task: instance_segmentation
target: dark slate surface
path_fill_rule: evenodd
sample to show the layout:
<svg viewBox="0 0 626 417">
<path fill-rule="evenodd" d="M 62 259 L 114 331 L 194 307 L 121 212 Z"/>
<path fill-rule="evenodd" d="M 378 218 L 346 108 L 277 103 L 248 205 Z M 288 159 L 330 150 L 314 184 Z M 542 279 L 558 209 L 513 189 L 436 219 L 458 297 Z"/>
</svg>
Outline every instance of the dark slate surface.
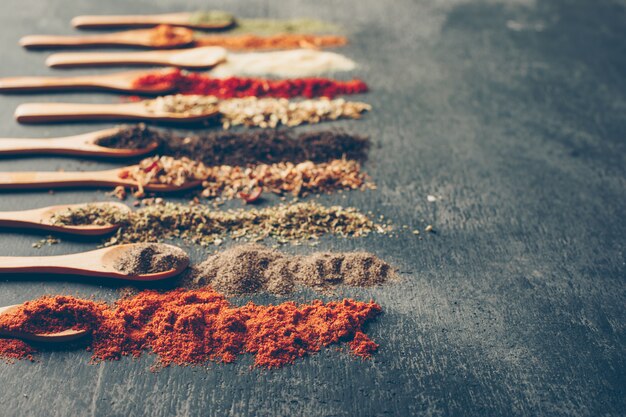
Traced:
<svg viewBox="0 0 626 417">
<path fill-rule="evenodd" d="M 617 416 L 625 414 L 624 322 L 625 148 L 626 16 L 623 0 L 504 0 L 286 1 L 228 2 L 229 9 L 242 16 L 312 16 L 334 20 L 346 26 L 354 41 L 344 52 L 362 64 L 356 75 L 364 77 L 374 90 L 366 98 L 376 109 L 362 121 L 342 123 L 357 132 L 368 133 L 378 145 L 366 167 L 380 186 L 377 191 L 324 197 L 323 201 L 353 205 L 385 215 L 397 224 L 422 229 L 432 222 L 438 233 L 419 239 L 407 232 L 395 238 L 376 236 L 359 240 L 323 239 L 319 248 L 338 250 L 367 249 L 395 263 L 407 274 L 401 284 L 372 290 L 345 290 L 341 295 L 380 302 L 386 313 L 367 329 L 382 346 L 373 360 L 363 362 L 333 348 L 276 371 L 250 370 L 251 357 L 232 365 L 211 364 L 207 369 L 175 367 L 151 374 L 152 357 L 90 366 L 87 352 L 43 352 L 39 362 L 0 366 L 0 414 L 4 416 L 226 416 L 412 416 Z M 26 53 L 16 45 L 20 36 L 32 33 L 70 34 L 69 19 L 78 13 L 159 12 L 223 5 L 218 1 L 80 0 L 4 0 L 0 21 L 2 33 L 2 76 L 51 73 L 43 65 L 44 53 Z M 114 96 L 91 94 L 0 97 L 0 134 L 5 137 L 51 137 L 88 131 L 101 125 L 17 126 L 11 115 L 16 104 L 31 100 L 106 102 L 117 100 Z M 47 293 L 68 293 L 114 300 L 116 286 L 37 278 L 27 280 L 13 277 L 0 281 L 0 305 L 20 302 Z M 54 193 L 5 193 L 0 196 L 0 210 L 106 199 L 103 191 L 68 191 Z M 0 235 L 2 255 L 60 254 L 96 247 L 96 243 L 68 241 L 36 251 L 30 247 L 40 236 L 6 232 Z M 59 158 L 0 159 L 0 170 L 51 169 L 98 169 L 115 164 Z M 310 300 L 316 295 L 302 292 L 294 298 Z M 195 260 L 203 259 L 203 251 L 191 249 Z M 436 203 L 426 202 L 428 194 L 442 197 Z M 260 295 L 256 302 L 279 301 Z M 306 253 L 311 247 L 286 248 Z"/>
</svg>

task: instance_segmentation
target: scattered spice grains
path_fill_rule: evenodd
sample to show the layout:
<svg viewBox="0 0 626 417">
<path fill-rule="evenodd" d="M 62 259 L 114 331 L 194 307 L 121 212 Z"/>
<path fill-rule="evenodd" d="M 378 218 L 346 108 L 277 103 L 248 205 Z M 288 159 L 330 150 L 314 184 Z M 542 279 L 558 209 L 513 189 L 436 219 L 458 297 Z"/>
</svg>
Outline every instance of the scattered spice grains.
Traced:
<svg viewBox="0 0 626 417">
<path fill-rule="evenodd" d="M 185 205 L 166 202 L 143 207 L 133 212 L 122 212 L 112 207 L 87 206 L 76 210 L 72 209 L 56 214 L 51 220 L 54 224 L 69 225 L 82 222 L 84 218 L 96 218 L 93 224 L 120 224 L 121 228 L 104 242 L 106 246 L 123 243 L 150 242 L 158 242 L 165 239 L 180 238 L 201 245 L 220 244 L 227 237 L 238 240 L 258 241 L 268 238 L 274 238 L 280 243 L 299 242 L 318 238 L 326 234 L 331 234 L 344 237 L 358 237 L 365 236 L 373 232 L 386 233 L 391 229 L 389 225 L 377 223 L 356 209 L 337 206 L 328 207 L 315 203 L 282 204 L 265 208 L 222 210 L 214 210 L 204 205 Z M 93 215 L 93 210 L 97 210 L 97 217 Z"/>
<path fill-rule="evenodd" d="M 342 158 L 360 161 L 365 160 L 371 144 L 367 137 L 351 134 L 338 130 L 311 131 L 298 133 L 286 129 L 278 130 L 255 130 L 243 132 L 211 132 L 189 135 L 177 134 L 171 131 L 150 128 L 143 124 L 129 126 L 121 126 L 115 134 L 98 140 L 98 146 L 120 149 L 134 149 L 145 148 L 156 142 L 160 144 L 158 150 L 159 154 L 178 158 L 185 157 L 202 162 L 207 165 L 236 165 L 240 166 L 261 163 L 290 162 L 297 163 L 306 161 L 321 162 Z"/>
<path fill-rule="evenodd" d="M 279 49 L 310 48 L 315 48 L 336 47 L 348 44 L 346 36 L 329 35 L 294 34 L 282 33 L 267 36 L 261 36 L 253 34 L 231 35 L 221 35 L 197 36 L 195 39 L 195 46 L 218 46 L 233 50 L 256 50 Z"/>
<path fill-rule="evenodd" d="M 227 12 L 218 10 L 209 10 L 207 11 L 199 11 L 193 12 L 189 19 L 189 23 L 194 24 L 215 25 L 218 27 L 223 26 L 227 27 L 235 23 L 235 19 L 233 15 Z"/>
<path fill-rule="evenodd" d="M 143 101 L 146 110 L 151 113 L 176 113 L 190 116 L 201 115 L 218 111 L 224 129 L 241 125 L 250 127 L 275 128 L 280 124 L 291 127 L 307 123 L 311 124 L 347 118 L 354 119 L 359 119 L 362 113 L 371 110 L 371 106 L 366 103 L 324 98 L 311 100 L 291 101 L 285 99 L 249 97 L 220 100 L 213 96 L 177 94 L 159 97 L 155 99 Z"/>
<path fill-rule="evenodd" d="M 361 102 L 353 102 L 342 99 L 332 99 L 324 98 L 312 100 L 292 101 L 284 99 L 248 97 L 221 101 L 219 105 L 219 110 L 221 114 L 222 125 L 224 129 L 239 125 L 251 127 L 274 128 L 280 125 L 292 127 L 307 123 L 312 124 L 345 118 L 352 119 L 359 119 L 362 113 L 371 110 L 371 105 Z M 196 96 L 183 96 L 187 97 L 198 97 Z"/>
<path fill-rule="evenodd" d="M 282 162 L 274 164 L 260 164 L 250 167 L 229 166 L 225 165 L 207 168 L 208 176 L 202 184 L 203 188 L 201 196 L 209 198 L 233 199 L 241 193 L 249 193 L 260 187 L 264 190 L 280 195 L 289 194 L 298 197 L 304 196 L 314 193 L 328 193 L 339 190 L 359 190 L 374 189 L 375 185 L 369 181 L 367 175 L 361 171 L 360 164 L 356 161 L 342 159 L 323 163 L 314 163 L 309 161 L 296 164 L 289 162 Z"/>
<path fill-rule="evenodd" d="M 179 270 L 187 266 L 189 262 L 189 256 L 180 249 L 167 245 L 148 243 L 138 244 L 129 250 L 124 252 L 114 263 L 114 268 L 119 271 L 130 276 L 142 275 L 163 272 L 171 270 Z"/>
<path fill-rule="evenodd" d="M 167 88 L 177 93 L 187 95 L 204 95 L 213 96 L 223 99 L 247 97 L 251 96 L 260 97 L 292 98 L 302 96 L 309 98 L 320 97 L 326 97 L 333 98 L 339 95 L 356 94 L 368 92 L 367 84 L 360 80 L 340 81 L 324 78 L 304 78 L 277 80 L 238 77 L 216 78 L 199 73 L 189 72 L 177 69 L 162 71 L 157 71 L 143 75 L 133 81 L 134 87 L 154 87 Z"/>
<path fill-rule="evenodd" d="M 332 23 L 315 19 L 307 18 L 279 19 L 236 19 L 236 24 L 228 33 L 321 33 L 325 32 L 332 33 L 340 32 L 341 28 Z"/>
<path fill-rule="evenodd" d="M 113 308 L 103 303 L 67 296 L 47 296 L 25 303 L 14 312 L 0 316 L 0 328 L 41 333 L 48 333 L 70 328 L 88 330 L 92 337 L 87 342 L 87 349 L 91 351 L 94 360 L 117 360 L 124 356 L 138 356 L 147 351 L 157 355 L 159 366 L 178 365 L 200 365 L 210 361 L 229 363 L 234 362 L 238 356 L 247 353 L 253 353 L 255 366 L 273 368 L 292 363 L 297 359 L 317 352 L 332 344 L 347 343 L 353 354 L 365 358 L 370 357 L 379 347 L 363 333 L 363 326 L 382 312 L 381 307 L 372 301 L 365 303 L 348 299 L 327 303 L 317 300 L 307 304 L 286 303 L 264 306 L 249 303 L 242 307 L 233 306 L 224 296 L 210 288 L 193 290 L 174 290 L 167 292 L 143 291 L 132 297 L 119 300 Z M 0 340 L 0 358 L 7 360 L 32 359 L 36 349 L 26 343 L 13 340 Z"/>
<path fill-rule="evenodd" d="M 395 272 L 390 265 L 372 254 L 364 252 L 344 253 L 333 253 L 325 252 L 304 256 L 291 256 L 270 248 L 257 244 L 246 244 L 237 246 L 210 256 L 202 263 L 192 266 L 183 280 L 187 286 L 202 287 L 209 285 L 228 296 L 266 292 L 283 295 L 293 292 L 297 285 L 307 286 L 318 291 L 328 292 L 336 286 L 343 285 L 365 287 L 383 284 L 396 278 Z"/>
<path fill-rule="evenodd" d="M 201 162 L 192 161 L 187 158 L 176 159 L 168 156 L 156 156 L 142 160 L 139 164 L 119 172 L 119 178 L 128 179 L 137 184 L 138 190 L 135 194 L 136 198 L 145 196 L 144 187 L 155 184 L 181 186 L 194 181 L 202 181 L 203 190 L 201 196 L 210 198 L 233 199 L 240 193 L 248 193 L 259 187 L 279 195 L 290 194 L 297 196 L 305 196 L 311 193 L 324 193 L 339 190 L 357 190 L 374 189 L 375 185 L 369 181 L 367 175 L 362 172 L 359 162 L 350 160 L 340 159 L 324 163 L 302 162 L 298 164 L 283 162 L 272 164 L 263 164 L 247 167 L 225 165 L 208 167 Z"/>
</svg>

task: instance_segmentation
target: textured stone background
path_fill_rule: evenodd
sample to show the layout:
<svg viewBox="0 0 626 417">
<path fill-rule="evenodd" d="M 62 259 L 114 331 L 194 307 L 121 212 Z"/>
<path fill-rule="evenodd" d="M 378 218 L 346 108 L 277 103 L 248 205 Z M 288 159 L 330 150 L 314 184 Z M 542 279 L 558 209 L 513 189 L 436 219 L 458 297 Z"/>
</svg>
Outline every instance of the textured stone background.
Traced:
<svg viewBox="0 0 626 417">
<path fill-rule="evenodd" d="M 399 266 L 406 278 L 398 285 L 369 290 L 348 289 L 338 295 L 379 301 L 386 312 L 367 329 L 382 348 L 372 360 L 362 362 L 332 348 L 277 371 L 252 370 L 249 356 L 232 365 L 211 364 L 207 369 L 173 367 L 154 374 L 149 371 L 153 357 L 93 365 L 84 351 L 43 353 L 39 362 L 0 366 L 0 407 L 4 416 L 225 416 L 479 416 L 621 416 L 626 412 L 624 255 L 626 92 L 626 17 L 624 0 L 509 0 L 279 1 L 183 1 L 4 0 L 0 23 L 3 36 L 0 76 L 50 74 L 43 64 L 45 53 L 25 52 L 16 43 L 25 34 L 70 34 L 69 18 L 88 13 L 157 12 L 225 7 L 244 17 L 312 16 L 335 21 L 346 27 L 353 43 L 343 51 L 361 64 L 356 74 L 370 83 L 373 92 L 365 97 L 376 109 L 360 121 L 337 123 L 354 131 L 369 134 L 377 145 L 366 167 L 380 187 L 377 191 L 321 197 L 323 202 L 355 205 L 416 229 L 432 223 L 438 233 L 419 239 L 407 232 L 393 238 L 378 236 L 356 240 L 325 238 L 317 248 L 337 250 L 369 249 Z M 0 96 L 0 137 L 51 137 L 80 133 L 108 125 L 18 126 L 11 117 L 16 104 L 28 101 L 115 102 L 116 96 L 101 94 Z M 59 280 L 42 277 L 8 277 L 0 282 L 0 305 L 16 303 L 47 293 L 68 293 L 112 300 L 117 296 L 116 284 Z M 102 189 L 48 193 L 1 193 L 0 210 L 107 199 Z M 3 232 L 0 236 L 0 253 L 8 255 L 58 254 L 94 248 L 97 243 L 66 240 L 61 244 L 36 250 L 30 246 L 42 236 Z M 57 169 L 99 169 L 119 164 L 61 158 L 0 159 L 0 170 Z M 308 301 L 317 295 L 301 291 L 295 298 Z M 194 259 L 201 260 L 207 254 L 191 248 Z M 276 302 L 281 300 L 259 295 L 257 302 Z M 287 247 L 286 251 L 313 251 L 308 247 Z M 85 73 L 89 70 L 59 70 L 54 73 Z M 436 203 L 426 202 L 427 194 L 441 197 Z"/>
</svg>

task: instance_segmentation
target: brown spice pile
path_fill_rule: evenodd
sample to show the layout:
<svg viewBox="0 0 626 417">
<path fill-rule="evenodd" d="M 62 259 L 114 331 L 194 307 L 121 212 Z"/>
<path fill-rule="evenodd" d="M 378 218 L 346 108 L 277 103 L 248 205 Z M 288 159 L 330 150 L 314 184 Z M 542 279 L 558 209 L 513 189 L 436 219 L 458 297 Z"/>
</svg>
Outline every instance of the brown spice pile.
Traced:
<svg viewBox="0 0 626 417">
<path fill-rule="evenodd" d="M 129 250 L 125 252 L 115 261 L 114 268 L 119 271 L 129 276 L 133 276 L 164 272 L 175 269 L 177 270 L 183 268 L 189 263 L 189 256 L 181 250 L 177 248 L 166 245 L 149 243 L 138 244 Z"/>
<path fill-rule="evenodd" d="M 273 35 L 263 36 L 251 34 L 233 35 L 221 35 L 199 36 L 194 39 L 197 46 L 218 46 L 233 50 L 251 50 L 274 49 L 316 48 L 333 47 L 342 46 L 347 44 L 347 40 L 346 36 L 328 35 L 290 34 L 283 33 Z"/>
<path fill-rule="evenodd" d="M 143 124 L 128 126 L 121 126 L 119 131 L 98 141 L 99 146 L 120 149 L 135 149 L 144 148 L 156 142 L 160 144 L 159 154 L 178 158 L 185 157 L 202 162 L 207 165 L 245 165 L 262 163 L 289 162 L 297 163 L 306 161 L 321 162 L 342 158 L 360 161 L 365 160 L 370 146 L 368 138 L 358 135 L 350 134 L 340 130 L 327 130 L 296 133 L 290 130 L 255 130 L 244 132 L 234 132 L 226 131 L 187 135 L 178 134 L 172 131 L 150 128 Z"/>
<path fill-rule="evenodd" d="M 201 287 L 209 285 L 228 296 L 267 292 L 282 295 L 291 293 L 297 285 L 307 286 L 316 290 L 326 292 L 339 285 L 365 287 L 383 284 L 396 278 L 395 272 L 391 266 L 374 255 L 366 252 L 342 253 L 321 252 L 305 256 L 291 256 L 270 248 L 257 244 L 246 244 L 209 256 L 207 260 L 191 268 L 183 280 L 185 284 L 194 287 Z"/>
<path fill-rule="evenodd" d="M 133 212 L 122 212 L 112 207 L 93 206 L 59 213 L 50 220 L 55 224 L 64 225 L 81 224 L 84 218 L 96 218 L 93 224 L 120 224 L 121 226 L 113 237 L 107 238 L 105 245 L 142 242 L 158 242 L 165 239 L 180 238 L 205 246 L 211 244 L 220 244 L 227 237 L 237 240 L 259 241 L 265 238 L 274 238 L 280 243 L 299 242 L 318 238 L 326 234 L 331 234 L 343 237 L 356 237 L 365 236 L 373 232 L 384 233 L 390 231 L 390 226 L 377 223 L 356 209 L 337 206 L 326 207 L 316 203 L 283 204 L 259 209 L 214 210 L 204 205 L 186 205 L 160 202 L 162 203 L 143 207 Z"/>
</svg>

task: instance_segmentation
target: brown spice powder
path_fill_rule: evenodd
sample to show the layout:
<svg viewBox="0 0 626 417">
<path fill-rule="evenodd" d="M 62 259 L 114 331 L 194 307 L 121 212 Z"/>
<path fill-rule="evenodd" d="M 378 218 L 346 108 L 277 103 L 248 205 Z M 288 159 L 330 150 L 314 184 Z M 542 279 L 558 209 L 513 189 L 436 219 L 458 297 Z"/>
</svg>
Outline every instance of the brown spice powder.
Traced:
<svg viewBox="0 0 626 417">
<path fill-rule="evenodd" d="M 318 291 L 327 292 L 340 285 L 366 287 L 383 284 L 396 278 L 396 273 L 390 265 L 374 255 L 366 252 L 340 253 L 321 252 L 305 256 L 292 256 L 258 244 L 246 244 L 237 246 L 210 256 L 203 263 L 193 266 L 183 280 L 187 286 L 197 287 L 210 286 L 229 296 L 266 292 L 282 295 L 293 292 L 298 285 L 309 287 Z"/>
</svg>

